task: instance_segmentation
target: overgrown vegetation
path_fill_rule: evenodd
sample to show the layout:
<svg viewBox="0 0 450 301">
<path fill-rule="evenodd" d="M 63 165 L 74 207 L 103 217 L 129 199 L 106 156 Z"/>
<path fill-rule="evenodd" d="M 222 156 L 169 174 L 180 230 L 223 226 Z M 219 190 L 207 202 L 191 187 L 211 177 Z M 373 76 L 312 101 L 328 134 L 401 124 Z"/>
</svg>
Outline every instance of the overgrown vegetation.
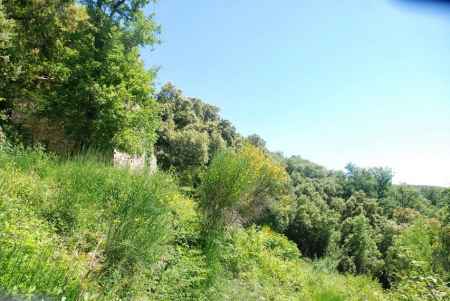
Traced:
<svg viewBox="0 0 450 301">
<path fill-rule="evenodd" d="M 350 163 L 344 171 L 332 171 L 297 156 L 287 157 L 269 151 L 264 140 L 257 135 L 242 137 L 230 122 L 220 117 L 219 109 L 195 98 L 187 97 L 171 83 L 156 91 L 153 85 L 155 70 L 145 70 L 139 55 L 139 47 L 158 43 L 158 25 L 143 10 L 150 0 L 60 0 L 0 1 L 0 197 L 0 292 L 14 297 L 62 300 L 307 300 L 315 301 L 360 300 L 450 301 L 450 189 L 436 187 L 392 185 L 392 170 L 385 168 L 362 168 Z M 122 169 L 112 166 L 111 153 L 116 149 L 133 154 L 157 155 L 159 171 Z"/>
<path fill-rule="evenodd" d="M 303 261 L 295 244 L 266 227 L 260 228 L 253 226 L 245 229 L 230 222 L 214 233 L 222 233 L 213 237 L 205 236 L 205 222 L 214 216 L 204 215 L 194 201 L 180 194 L 174 181 L 163 173 L 153 175 L 130 173 L 100 161 L 92 154 L 66 160 L 50 156 L 40 151 L 4 148 L 0 153 L 0 182 L 1 250 L 0 265 L 2 269 L 0 285 L 9 294 L 25 297 L 35 295 L 80 300 L 236 300 L 243 296 L 248 300 L 272 299 L 285 300 L 301 297 L 305 300 L 327 300 L 319 296 L 317 288 L 326 288 L 325 294 L 343 299 L 358 300 L 364 296 L 372 300 L 382 300 L 382 291 L 375 283 L 367 278 L 352 277 L 313 271 L 313 266 Z M 240 192 L 227 194 L 237 203 L 240 198 L 251 193 L 247 183 L 244 190 L 239 185 Z M 239 154 L 225 154 L 214 160 L 235 159 Z M 211 239 L 215 239 L 214 250 L 208 248 L 206 244 Z M 228 214 L 218 212 L 216 216 L 226 218 Z M 216 189 L 222 182 L 209 184 Z M 225 210 L 234 208 L 225 204 Z M 347 287 L 355 285 L 350 292 Z"/>
</svg>

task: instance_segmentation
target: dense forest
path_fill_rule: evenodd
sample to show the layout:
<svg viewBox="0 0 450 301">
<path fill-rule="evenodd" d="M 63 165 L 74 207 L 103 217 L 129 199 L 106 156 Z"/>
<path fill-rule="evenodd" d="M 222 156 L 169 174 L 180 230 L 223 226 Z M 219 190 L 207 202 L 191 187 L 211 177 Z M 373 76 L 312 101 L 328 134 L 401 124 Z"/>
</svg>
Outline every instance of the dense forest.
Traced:
<svg viewBox="0 0 450 301">
<path fill-rule="evenodd" d="M 245 137 L 238 132 L 231 122 L 222 118 L 217 107 L 186 95 L 171 82 L 156 88 L 156 70 L 145 69 L 139 53 L 142 46 L 158 47 L 160 27 L 144 9 L 152 0 L 0 0 L 0 298 L 59 300 L 312 300 L 323 301 L 358 300 L 442 301 L 450 299 L 450 188 L 424 186 L 393 185 L 393 171 L 384 167 L 363 168 L 349 162 L 344 171 L 329 170 L 299 156 L 288 157 L 268 149 L 263 138 L 257 135 Z M 114 150 L 147 158 L 156 157 L 159 170 L 117 168 L 112 161 Z"/>
</svg>

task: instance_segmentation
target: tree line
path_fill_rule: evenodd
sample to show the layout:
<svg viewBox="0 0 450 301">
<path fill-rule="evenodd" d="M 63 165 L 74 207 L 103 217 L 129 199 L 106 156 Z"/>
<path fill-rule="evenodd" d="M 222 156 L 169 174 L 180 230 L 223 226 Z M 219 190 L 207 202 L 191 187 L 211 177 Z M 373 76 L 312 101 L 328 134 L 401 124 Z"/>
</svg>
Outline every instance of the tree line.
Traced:
<svg viewBox="0 0 450 301">
<path fill-rule="evenodd" d="M 232 224 L 269 226 L 296 243 L 303 256 L 316 260 L 327 258 L 331 269 L 346 273 L 369 275 L 379 280 L 385 288 L 400 288 L 410 295 L 414 291 L 448 291 L 450 249 L 448 244 L 450 189 L 424 186 L 396 185 L 392 184 L 393 170 L 385 167 L 363 168 L 349 162 L 344 171 L 333 171 L 297 156 L 288 157 L 269 151 L 263 138 L 256 135 L 244 137 L 236 133 L 231 125 L 226 132 L 217 110 L 195 98 L 184 97 L 172 84 L 167 84 L 161 90 L 162 95 L 156 96 L 165 108 L 161 133 L 155 147 L 163 169 L 177 171 L 181 184 L 190 187 L 198 197 L 207 217 L 214 225 L 208 224 L 207 229 L 214 229 L 218 225 L 222 230 Z M 225 220 L 216 219 L 221 215 Z M 176 137 L 182 137 L 182 143 Z"/>
</svg>

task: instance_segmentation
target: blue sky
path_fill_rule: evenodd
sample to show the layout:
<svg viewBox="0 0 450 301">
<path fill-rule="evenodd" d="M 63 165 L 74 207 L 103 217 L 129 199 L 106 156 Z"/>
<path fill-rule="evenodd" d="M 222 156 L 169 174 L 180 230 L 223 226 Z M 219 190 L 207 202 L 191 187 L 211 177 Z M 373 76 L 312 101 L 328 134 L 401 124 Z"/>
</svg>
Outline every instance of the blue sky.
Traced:
<svg viewBox="0 0 450 301">
<path fill-rule="evenodd" d="M 363 166 L 390 166 L 395 172 L 395 182 L 450 186 L 450 11 L 437 7 L 418 11 L 415 7 L 400 5 L 401 1 L 389 0 L 365 0 L 317 1 L 283 0 L 279 1 L 253 0 L 161 0 L 156 6 L 157 21 L 162 25 L 162 43 L 153 50 L 144 49 L 142 55 L 147 67 L 159 66 L 158 84 L 171 81 L 187 95 L 198 97 L 221 108 L 222 115 L 233 123 L 243 135 L 257 133 L 266 140 L 270 149 L 290 155 L 296 154 L 332 169 L 342 169 L 348 161 Z"/>
</svg>

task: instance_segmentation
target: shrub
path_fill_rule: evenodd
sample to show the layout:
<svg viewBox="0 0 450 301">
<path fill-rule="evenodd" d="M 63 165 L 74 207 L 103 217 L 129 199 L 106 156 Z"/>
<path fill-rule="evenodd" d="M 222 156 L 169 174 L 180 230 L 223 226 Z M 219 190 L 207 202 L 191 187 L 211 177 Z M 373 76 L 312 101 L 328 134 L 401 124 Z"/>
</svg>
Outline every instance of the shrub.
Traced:
<svg viewBox="0 0 450 301">
<path fill-rule="evenodd" d="M 296 212 L 289 225 L 286 232 L 287 236 L 296 243 L 304 255 L 313 258 L 321 257 L 327 254 L 335 239 L 337 226 L 338 215 L 333 211 L 329 209 L 325 202 L 321 199 L 310 199 L 305 196 L 302 196 L 297 199 L 298 205 Z"/>
<path fill-rule="evenodd" d="M 273 217 L 275 211 L 284 215 L 283 208 L 290 206 L 290 200 L 287 196 L 287 175 L 283 167 L 272 159 L 261 150 L 252 145 L 247 144 L 237 151 L 226 150 L 217 154 L 214 158 L 202 179 L 202 183 L 199 189 L 200 203 L 207 219 L 215 222 L 232 223 L 239 223 L 245 225 L 263 221 L 270 224 L 281 224 L 281 221 L 268 220 L 269 215 Z"/>
<path fill-rule="evenodd" d="M 116 268 L 119 267 L 123 270 L 133 271 L 133 267 L 137 265 L 142 265 L 151 264 L 157 260 L 159 255 L 162 251 L 160 248 L 168 242 L 170 230 L 168 229 L 167 210 L 162 205 L 164 198 L 164 194 L 172 188 L 168 187 L 167 179 L 160 175 L 150 177 L 138 176 L 136 177 L 130 176 L 115 184 L 109 192 L 111 199 L 109 200 L 111 208 L 109 224 L 109 228 L 106 236 L 105 247 L 105 261 L 106 269 Z"/>
<path fill-rule="evenodd" d="M 381 255 L 376 245 L 375 234 L 366 217 L 361 215 L 345 220 L 342 229 L 342 241 L 343 257 L 338 265 L 338 269 L 343 272 L 349 272 L 361 274 L 369 274 L 376 275 L 381 269 L 383 265 L 383 261 L 380 259 Z"/>
<path fill-rule="evenodd" d="M 438 250 L 439 224 L 432 220 L 419 219 L 394 238 L 393 245 L 389 248 L 386 260 L 386 268 L 390 281 L 394 287 L 399 287 L 405 291 L 405 283 L 428 277 L 438 278 L 443 276 L 442 266 L 440 262 L 436 261 L 435 255 Z M 428 286 L 424 284 L 417 287 L 427 288 Z"/>
<path fill-rule="evenodd" d="M 202 183 L 199 189 L 200 203 L 201 208 L 205 216 L 206 228 L 212 228 L 219 227 L 227 223 L 231 223 L 236 216 L 233 216 L 234 210 L 243 202 L 247 199 L 254 185 L 256 176 L 250 168 L 250 164 L 249 159 L 229 150 L 220 153 L 215 156 L 202 179 Z"/>
</svg>

